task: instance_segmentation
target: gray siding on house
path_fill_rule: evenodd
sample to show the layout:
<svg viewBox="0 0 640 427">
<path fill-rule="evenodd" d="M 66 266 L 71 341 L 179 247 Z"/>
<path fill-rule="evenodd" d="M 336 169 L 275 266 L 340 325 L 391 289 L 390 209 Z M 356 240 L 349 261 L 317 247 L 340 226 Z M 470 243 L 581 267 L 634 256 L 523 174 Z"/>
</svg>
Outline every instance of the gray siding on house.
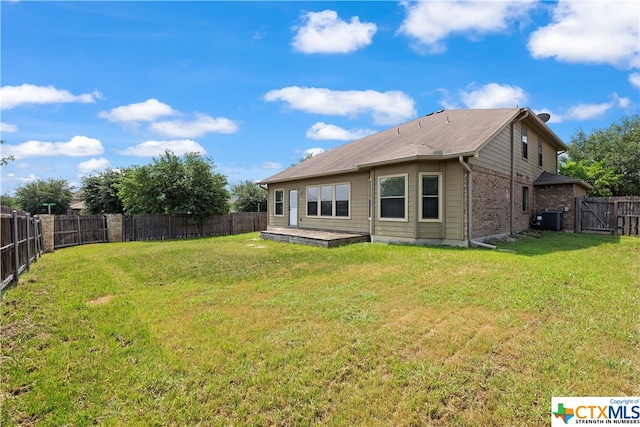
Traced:
<svg viewBox="0 0 640 427">
<path fill-rule="evenodd" d="M 506 174 L 511 174 L 511 126 L 507 126 L 500 132 L 480 150 L 478 158 L 471 158 L 469 163 Z M 516 138 L 520 137 L 518 128 L 516 125 Z"/>
<path fill-rule="evenodd" d="M 403 239 L 416 239 L 416 229 L 415 224 L 417 212 L 416 197 L 417 171 L 415 163 L 401 163 L 399 164 L 379 167 L 375 169 L 375 179 L 373 203 L 373 212 L 374 230 L 373 234 L 386 237 L 395 237 Z M 407 193 L 405 196 L 407 200 L 407 220 L 389 220 L 380 218 L 379 193 L 379 178 L 404 174 L 407 176 Z"/>
<path fill-rule="evenodd" d="M 337 175 L 320 178 L 308 179 L 296 181 L 300 193 L 299 200 L 299 220 L 298 227 L 302 228 L 343 231 L 362 233 L 369 233 L 368 207 L 369 187 L 369 172 L 359 172 L 356 173 Z M 350 217 L 334 217 L 312 216 L 307 216 L 307 187 L 319 187 L 325 185 L 336 185 L 338 184 L 350 184 L 350 201 L 349 205 Z"/>
<path fill-rule="evenodd" d="M 445 177 L 445 185 L 444 190 L 445 194 L 444 207 L 444 219 L 445 233 L 444 238 L 450 240 L 464 240 L 464 221 L 464 171 L 461 165 L 455 161 L 446 162 Z"/>
</svg>

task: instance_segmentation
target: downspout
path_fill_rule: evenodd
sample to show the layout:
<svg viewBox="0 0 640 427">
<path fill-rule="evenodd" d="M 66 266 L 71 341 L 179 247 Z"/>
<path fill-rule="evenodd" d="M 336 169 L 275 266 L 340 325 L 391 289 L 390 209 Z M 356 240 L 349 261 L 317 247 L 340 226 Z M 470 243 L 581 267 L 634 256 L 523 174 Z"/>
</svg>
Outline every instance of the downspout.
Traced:
<svg viewBox="0 0 640 427">
<path fill-rule="evenodd" d="M 459 156 L 459 162 L 462 166 L 467 172 L 467 181 L 468 213 L 467 218 L 468 224 L 468 243 L 470 247 L 477 246 L 493 249 L 496 249 L 496 246 L 488 244 L 481 242 L 474 241 L 472 238 L 472 229 L 473 231 L 472 221 L 473 217 L 472 216 L 473 205 L 472 200 L 472 170 L 469 166 L 464 160 L 463 156 Z"/>
<path fill-rule="evenodd" d="M 527 109 L 526 114 L 514 121 L 511 125 L 511 169 L 510 192 L 510 203 L 509 207 L 510 227 L 510 234 L 514 234 L 514 227 L 515 229 L 514 220 L 515 220 L 514 215 L 515 191 L 515 173 L 516 175 L 515 166 L 516 161 L 515 156 L 515 124 L 528 117 L 530 112 Z"/>
</svg>

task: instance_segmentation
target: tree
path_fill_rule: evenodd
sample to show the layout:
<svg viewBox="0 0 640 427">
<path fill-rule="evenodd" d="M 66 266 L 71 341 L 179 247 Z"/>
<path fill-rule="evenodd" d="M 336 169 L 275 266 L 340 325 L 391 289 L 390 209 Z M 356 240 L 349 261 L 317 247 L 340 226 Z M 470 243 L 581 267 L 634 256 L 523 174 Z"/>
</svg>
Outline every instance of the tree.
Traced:
<svg viewBox="0 0 640 427">
<path fill-rule="evenodd" d="M 94 176 L 84 177 L 82 186 L 83 198 L 85 205 L 85 211 L 91 214 L 112 213 L 124 213 L 124 208 L 122 202 L 119 196 L 119 187 L 128 169 L 108 169 Z"/>
<path fill-rule="evenodd" d="M 48 213 L 49 207 L 44 204 L 56 203 L 51 208 L 51 214 L 66 214 L 69 208 L 72 197 L 72 189 L 66 180 L 49 178 L 48 180 L 37 180 L 23 185 L 17 188 L 15 192 L 17 201 L 22 210 L 35 214 Z"/>
<path fill-rule="evenodd" d="M 215 167 L 211 159 L 206 158 L 197 153 L 187 153 L 181 158 L 167 150 L 164 154 L 157 158 L 153 158 L 153 164 L 135 167 L 127 171 L 119 185 L 119 196 L 126 214 L 160 213 L 172 215 L 183 214 L 189 214 L 197 221 L 204 220 L 214 215 L 227 213 L 229 209 L 228 203 L 229 193 L 225 188 L 227 181 L 224 175 L 212 172 Z"/>
<path fill-rule="evenodd" d="M 11 156 L 1 157 L 0 155 L 0 166 L 3 166 L 7 164 L 11 161 L 15 160 L 15 158 L 12 154 Z M 0 140 L 0 145 L 2 145 L 6 142 L 4 140 Z"/>
<path fill-rule="evenodd" d="M 234 201 L 234 208 L 240 212 L 267 212 L 267 191 L 251 180 L 246 180 L 242 182 L 231 186 L 231 191 Z"/>
<path fill-rule="evenodd" d="M 2 194 L 4 195 L 0 195 L 0 205 L 12 208 L 17 210 L 21 210 L 15 197 L 11 196 L 7 194 Z"/>
<path fill-rule="evenodd" d="M 614 168 L 605 168 L 602 161 L 596 162 L 591 162 L 585 158 L 577 162 L 570 159 L 560 165 L 559 172 L 562 175 L 581 179 L 591 184 L 594 188 L 589 194 L 595 197 L 608 197 L 613 195 L 613 189 L 618 188 L 621 179 L 620 175 L 616 174 Z"/>
<path fill-rule="evenodd" d="M 634 195 L 640 195 L 640 113 L 622 118 L 619 123 L 614 123 L 606 129 L 598 129 L 588 136 L 580 129 L 576 135 L 572 136 L 567 153 L 569 161 L 580 163 L 585 167 L 603 168 L 605 175 L 613 171 L 614 175 L 619 176 L 619 181 L 613 180 L 608 188 L 613 196 Z M 587 180 L 594 186 L 594 182 Z"/>
</svg>

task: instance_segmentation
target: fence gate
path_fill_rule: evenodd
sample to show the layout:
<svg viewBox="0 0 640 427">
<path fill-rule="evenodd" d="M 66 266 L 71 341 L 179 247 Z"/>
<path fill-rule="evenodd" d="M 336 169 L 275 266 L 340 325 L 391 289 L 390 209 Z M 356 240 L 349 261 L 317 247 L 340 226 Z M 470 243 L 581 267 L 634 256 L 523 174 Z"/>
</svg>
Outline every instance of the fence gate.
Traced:
<svg viewBox="0 0 640 427">
<path fill-rule="evenodd" d="M 100 243 L 108 241 L 107 234 L 107 229 L 106 216 L 100 215 L 56 215 L 54 221 L 54 249 L 70 246 L 91 243 Z"/>
<path fill-rule="evenodd" d="M 576 199 L 576 231 L 584 233 L 601 233 L 619 235 L 635 236 L 640 237 L 640 197 L 584 197 Z"/>
</svg>

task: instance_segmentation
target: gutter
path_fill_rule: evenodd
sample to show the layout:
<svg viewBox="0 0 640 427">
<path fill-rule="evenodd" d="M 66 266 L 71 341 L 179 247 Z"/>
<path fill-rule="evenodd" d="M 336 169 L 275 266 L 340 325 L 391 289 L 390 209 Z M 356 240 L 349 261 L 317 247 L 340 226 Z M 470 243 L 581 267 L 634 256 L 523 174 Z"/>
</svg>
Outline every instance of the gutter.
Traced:
<svg viewBox="0 0 640 427">
<path fill-rule="evenodd" d="M 464 160 L 463 155 L 458 157 L 459 162 L 463 168 L 467 171 L 467 178 L 468 186 L 467 190 L 468 202 L 468 213 L 467 218 L 468 224 L 468 242 L 469 246 L 473 247 L 477 246 L 491 249 L 495 249 L 498 247 L 482 242 L 474 241 L 472 238 L 472 232 L 473 228 L 472 221 L 473 217 L 472 216 L 473 207 L 472 198 L 472 170 L 468 164 Z"/>
</svg>

